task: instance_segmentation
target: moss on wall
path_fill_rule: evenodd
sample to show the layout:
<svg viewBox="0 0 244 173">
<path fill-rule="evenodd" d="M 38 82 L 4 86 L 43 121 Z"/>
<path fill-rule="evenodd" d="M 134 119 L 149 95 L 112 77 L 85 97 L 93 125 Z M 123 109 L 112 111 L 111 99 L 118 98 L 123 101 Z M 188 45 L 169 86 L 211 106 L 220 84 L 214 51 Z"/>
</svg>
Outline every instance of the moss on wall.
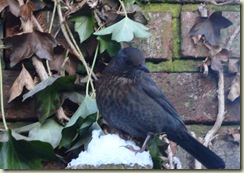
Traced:
<svg viewBox="0 0 244 173">
<path fill-rule="evenodd" d="M 238 5 L 233 5 L 217 6 L 212 4 L 208 4 L 207 6 L 208 10 L 213 11 L 240 11 L 240 6 Z M 182 5 L 182 11 L 194 11 L 198 10 L 198 8 L 199 4 L 190 4 L 188 5 Z"/>
<path fill-rule="evenodd" d="M 202 64 L 202 60 L 170 60 L 168 61 L 163 61 L 159 63 L 147 62 L 146 65 L 150 68 L 151 72 L 199 72 L 199 68 Z"/>
<path fill-rule="evenodd" d="M 180 15 L 181 9 L 181 5 L 179 4 L 172 4 L 165 3 L 161 4 L 150 4 L 143 6 L 143 8 L 142 9 L 149 12 L 167 12 L 171 13 L 173 18 L 175 17 L 179 17 Z"/>
</svg>

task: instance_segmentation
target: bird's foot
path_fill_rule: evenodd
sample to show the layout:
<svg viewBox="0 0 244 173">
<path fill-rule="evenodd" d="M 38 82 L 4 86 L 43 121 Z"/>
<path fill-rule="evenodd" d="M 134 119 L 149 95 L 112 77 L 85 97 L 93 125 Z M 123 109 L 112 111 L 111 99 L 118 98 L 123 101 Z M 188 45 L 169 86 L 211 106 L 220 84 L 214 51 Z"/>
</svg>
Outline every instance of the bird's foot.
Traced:
<svg viewBox="0 0 244 173">
<path fill-rule="evenodd" d="M 130 150 L 134 152 L 135 152 L 135 154 L 144 152 L 146 148 L 146 146 L 153 133 L 149 132 L 142 146 L 138 151 L 138 149 L 134 149 L 134 147 L 130 145 L 123 146 Z"/>
<path fill-rule="evenodd" d="M 145 147 L 144 149 L 143 147 L 139 149 L 135 149 L 132 145 L 125 145 L 127 146 L 123 146 L 133 152 L 135 152 L 135 154 L 144 152 L 145 151 Z"/>
</svg>

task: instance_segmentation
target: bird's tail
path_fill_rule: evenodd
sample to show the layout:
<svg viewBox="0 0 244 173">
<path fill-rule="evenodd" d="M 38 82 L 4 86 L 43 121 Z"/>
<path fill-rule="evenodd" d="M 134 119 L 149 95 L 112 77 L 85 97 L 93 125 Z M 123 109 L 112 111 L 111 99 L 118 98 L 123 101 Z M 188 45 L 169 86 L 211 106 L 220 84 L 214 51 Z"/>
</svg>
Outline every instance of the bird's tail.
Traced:
<svg viewBox="0 0 244 173">
<path fill-rule="evenodd" d="M 180 137 L 183 137 L 180 141 L 176 140 L 177 141 L 173 140 L 174 141 L 189 153 L 206 167 L 206 168 L 211 169 L 223 169 L 225 168 L 225 164 L 223 160 L 212 151 L 203 145 L 189 134 L 188 133 L 184 133 L 186 134 Z"/>
</svg>

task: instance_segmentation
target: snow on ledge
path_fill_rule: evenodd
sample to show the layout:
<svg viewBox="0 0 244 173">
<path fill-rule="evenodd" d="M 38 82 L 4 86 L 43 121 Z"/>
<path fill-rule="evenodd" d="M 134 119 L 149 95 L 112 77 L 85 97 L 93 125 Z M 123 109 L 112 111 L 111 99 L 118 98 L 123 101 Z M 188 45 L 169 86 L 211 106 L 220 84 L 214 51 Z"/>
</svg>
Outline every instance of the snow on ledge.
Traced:
<svg viewBox="0 0 244 173">
<path fill-rule="evenodd" d="M 139 147 L 135 145 L 136 144 L 132 141 L 128 140 L 126 141 L 122 139 L 117 135 L 113 134 L 103 135 L 101 135 L 101 130 L 94 130 L 92 133 L 92 139 L 90 143 L 88 145 L 87 150 L 80 153 L 78 158 L 74 159 L 68 164 L 67 169 L 71 169 L 77 167 L 79 167 L 79 165 L 89 165 L 92 167 L 98 167 L 101 165 L 120 165 L 120 164 L 132 166 L 132 167 L 135 165 L 139 165 L 146 168 L 152 168 L 153 164 L 149 151 L 143 151 L 145 152 L 135 154 L 135 152 L 131 151 L 123 146 L 130 145 L 134 147 L 134 149 L 139 149 Z"/>
</svg>

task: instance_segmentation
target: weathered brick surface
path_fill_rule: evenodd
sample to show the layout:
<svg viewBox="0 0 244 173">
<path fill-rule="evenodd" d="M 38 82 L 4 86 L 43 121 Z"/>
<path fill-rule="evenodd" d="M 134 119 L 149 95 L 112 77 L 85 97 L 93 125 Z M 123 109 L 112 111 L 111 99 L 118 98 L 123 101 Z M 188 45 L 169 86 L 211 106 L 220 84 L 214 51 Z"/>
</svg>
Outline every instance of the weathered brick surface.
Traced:
<svg viewBox="0 0 244 173">
<path fill-rule="evenodd" d="M 198 11 L 188 11 L 182 11 L 181 14 L 181 37 L 182 41 L 181 46 L 181 53 L 182 57 L 204 57 L 208 56 L 208 49 L 203 46 L 203 44 L 199 42 L 198 46 L 194 46 L 190 37 L 189 36 L 189 32 L 193 25 L 194 25 L 196 17 L 200 16 Z M 221 29 L 221 35 L 220 46 L 225 48 L 228 41 L 231 36 L 235 31 L 238 26 L 240 26 L 240 12 L 236 11 L 223 11 L 222 15 L 228 19 L 233 23 L 233 25 L 225 29 Z M 238 57 L 240 54 L 240 34 L 238 34 L 236 38 L 233 42 L 231 49 L 230 49 L 233 54 L 230 56 Z M 215 11 L 211 10 L 210 14 Z M 222 7 L 226 10 L 229 10 L 224 8 L 226 8 L 227 7 Z M 189 7 L 185 9 L 187 10 L 190 8 Z M 196 8 L 198 6 L 192 6 Z M 222 9 L 218 9 L 216 10 L 220 10 Z M 191 9 L 194 10 L 194 8 Z"/>
<path fill-rule="evenodd" d="M 226 134 L 228 134 L 229 128 L 238 128 L 238 126 L 232 127 L 223 127 L 222 125 L 218 133 L 220 135 L 211 142 L 210 148 L 223 159 L 226 165 L 226 169 L 240 169 L 240 144 L 235 143 L 231 138 L 232 137 L 228 138 Z M 176 155 L 180 160 L 182 165 L 183 170 L 184 169 L 193 169 L 194 167 L 194 158 L 184 150 L 180 147 L 178 145 Z M 196 125 L 195 127 L 191 126 L 188 126 L 188 129 L 196 133 L 197 137 L 199 137 L 199 131 L 202 132 L 204 131 L 204 134 L 201 134 L 200 137 L 204 137 L 209 129 L 212 127 L 210 126 L 204 126 L 198 125 L 196 131 Z"/>
<path fill-rule="evenodd" d="M 217 79 L 215 75 L 211 75 L 206 78 L 202 77 L 201 74 L 195 73 L 152 73 L 151 75 L 158 85 L 164 92 L 171 101 L 183 119 L 187 123 L 214 123 L 217 113 L 217 109 L 218 105 L 216 91 L 217 93 Z M 12 71 L 4 71 L 4 98 L 6 119 L 11 120 L 18 121 L 36 119 L 33 100 L 26 100 L 25 102 L 21 102 L 22 98 L 21 96 L 17 99 L 10 103 L 7 103 L 9 96 L 9 91 L 12 85 L 18 74 L 18 72 Z M 235 123 L 240 121 L 240 101 L 238 98 L 235 102 L 231 102 L 226 99 L 226 109 L 227 113 L 224 122 L 229 123 Z M 227 96 L 230 85 L 234 75 L 227 75 L 225 78 L 225 96 Z"/>
<path fill-rule="evenodd" d="M 218 111 L 217 86 L 217 77 L 214 75 L 210 75 L 207 77 L 202 77 L 202 75 L 198 73 L 154 73 L 150 75 L 156 81 L 157 85 L 163 90 L 165 94 L 173 104 L 178 112 L 186 123 L 212 123 L 215 121 Z M 226 113 L 224 122 L 228 123 L 239 122 L 240 120 L 240 101 L 238 98 L 235 102 L 231 102 L 226 99 L 226 105 L 225 103 L 227 113 Z M 234 77 L 234 75 L 225 75 L 225 95 L 227 98 L 229 88 Z"/>
<path fill-rule="evenodd" d="M 162 4 L 162 2 L 175 3 L 182 3 L 186 4 L 191 3 L 203 3 L 207 1 L 205 0 L 148 0 L 151 2 L 157 2 L 157 3 L 161 2 Z M 215 0 L 215 2 L 219 3 L 228 2 L 230 1 L 228 0 Z"/>
<path fill-rule="evenodd" d="M 132 45 L 142 50 L 146 58 L 153 58 L 168 59 L 172 58 L 172 16 L 170 13 L 160 12 L 143 12 L 145 16 L 148 21 L 148 23 L 147 27 L 149 27 L 151 36 L 149 38 L 145 39 L 134 39 Z"/>
<path fill-rule="evenodd" d="M 7 120 L 10 121 L 25 121 L 30 120 L 37 119 L 35 115 L 34 106 L 34 102 L 29 99 L 24 102 L 22 102 L 22 97 L 20 96 L 14 100 L 12 102 L 8 103 L 9 96 L 9 92 L 12 85 L 19 73 L 19 71 L 12 71 L 4 70 L 3 73 L 3 89 L 4 101 L 5 115 Z M 2 119 L 2 116 L 0 111 L 0 119 Z M 1 111 L 1 107 L 0 109 Z"/>
</svg>

